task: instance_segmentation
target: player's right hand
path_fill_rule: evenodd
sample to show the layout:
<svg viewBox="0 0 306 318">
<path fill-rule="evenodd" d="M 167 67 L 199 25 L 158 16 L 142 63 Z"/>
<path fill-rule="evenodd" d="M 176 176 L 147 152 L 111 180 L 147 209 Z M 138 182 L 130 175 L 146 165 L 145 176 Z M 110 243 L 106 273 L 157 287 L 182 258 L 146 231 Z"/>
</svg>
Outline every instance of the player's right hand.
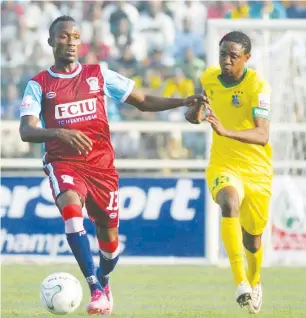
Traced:
<svg viewBox="0 0 306 318">
<path fill-rule="evenodd" d="M 59 129 L 58 134 L 58 139 L 64 142 L 65 143 L 69 144 L 81 154 L 86 155 L 92 150 L 93 143 L 90 138 L 83 133 L 79 131 L 75 130 Z"/>
<path fill-rule="evenodd" d="M 209 113 L 210 106 L 210 102 L 207 96 L 203 96 L 203 100 L 199 100 L 199 101 L 194 103 L 194 105 L 188 107 L 188 108 L 185 114 L 185 119 L 189 122 L 193 124 L 199 124 L 203 121 L 204 121 L 206 117 Z"/>
</svg>

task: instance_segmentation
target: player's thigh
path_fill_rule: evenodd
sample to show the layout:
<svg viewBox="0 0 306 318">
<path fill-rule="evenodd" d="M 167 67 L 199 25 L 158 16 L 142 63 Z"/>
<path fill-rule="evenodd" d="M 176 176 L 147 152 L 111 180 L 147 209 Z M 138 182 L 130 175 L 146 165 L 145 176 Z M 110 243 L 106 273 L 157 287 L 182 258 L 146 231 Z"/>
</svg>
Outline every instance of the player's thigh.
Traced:
<svg viewBox="0 0 306 318">
<path fill-rule="evenodd" d="M 87 181 L 88 191 L 88 195 L 86 201 L 86 207 L 88 215 L 96 224 L 97 226 L 101 227 L 103 232 L 103 228 L 117 228 L 119 223 L 119 192 L 118 175 L 115 171 L 111 173 L 103 173 L 91 175 Z"/>
<path fill-rule="evenodd" d="M 237 176 L 230 172 L 215 168 L 213 169 L 207 169 L 206 174 L 207 183 L 210 191 L 215 202 L 216 201 L 217 203 L 217 196 L 219 192 L 223 189 L 227 187 L 233 187 L 237 192 L 239 199 L 239 203 L 242 202 L 244 195 L 244 186 L 242 180 Z"/>
<path fill-rule="evenodd" d="M 269 214 L 271 195 L 271 187 L 269 182 L 257 183 L 253 183 L 245 182 L 245 196 L 240 208 L 240 221 L 241 225 L 246 232 L 252 235 L 259 235 L 263 233 L 266 226 L 269 218 Z"/>
<path fill-rule="evenodd" d="M 45 173 L 48 175 L 53 197 L 56 203 L 60 210 L 67 204 L 77 204 L 85 202 L 87 194 L 87 188 L 86 184 L 84 180 L 69 164 L 61 162 L 55 162 L 53 163 L 47 164 L 44 168 Z"/>
</svg>

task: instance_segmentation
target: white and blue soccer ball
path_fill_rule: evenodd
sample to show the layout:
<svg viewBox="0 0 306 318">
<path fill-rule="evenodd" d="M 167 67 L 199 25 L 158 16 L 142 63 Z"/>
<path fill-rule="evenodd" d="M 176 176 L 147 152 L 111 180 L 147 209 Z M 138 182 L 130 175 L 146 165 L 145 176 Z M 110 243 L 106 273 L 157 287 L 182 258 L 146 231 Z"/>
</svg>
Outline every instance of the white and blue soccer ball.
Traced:
<svg viewBox="0 0 306 318">
<path fill-rule="evenodd" d="M 77 278 L 70 274 L 62 272 L 58 272 L 50 275 L 44 279 L 41 285 L 40 290 L 40 297 L 42 306 L 50 312 L 57 315 L 63 315 L 74 312 L 79 306 L 81 302 L 83 293 L 81 284 Z"/>
</svg>

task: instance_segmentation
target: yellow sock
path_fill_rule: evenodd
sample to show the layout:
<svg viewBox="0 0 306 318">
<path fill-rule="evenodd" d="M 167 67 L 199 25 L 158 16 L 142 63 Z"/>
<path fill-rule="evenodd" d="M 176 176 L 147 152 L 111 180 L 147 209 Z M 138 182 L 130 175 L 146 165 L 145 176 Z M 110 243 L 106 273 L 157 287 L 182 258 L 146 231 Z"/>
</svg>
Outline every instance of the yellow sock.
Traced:
<svg viewBox="0 0 306 318">
<path fill-rule="evenodd" d="M 238 217 L 233 218 L 223 217 L 221 221 L 221 234 L 224 245 L 230 262 L 232 271 L 234 276 L 234 279 L 236 286 L 242 282 L 242 281 L 247 282 L 247 278 L 245 269 L 244 264 L 243 249 L 242 238 L 242 234 L 240 222 Z"/>
<path fill-rule="evenodd" d="M 254 286 L 260 282 L 260 271 L 262 263 L 263 257 L 263 246 L 261 243 L 261 246 L 259 250 L 255 253 L 251 253 L 249 250 L 245 249 L 245 252 L 248 265 L 247 277 L 251 286 Z"/>
</svg>

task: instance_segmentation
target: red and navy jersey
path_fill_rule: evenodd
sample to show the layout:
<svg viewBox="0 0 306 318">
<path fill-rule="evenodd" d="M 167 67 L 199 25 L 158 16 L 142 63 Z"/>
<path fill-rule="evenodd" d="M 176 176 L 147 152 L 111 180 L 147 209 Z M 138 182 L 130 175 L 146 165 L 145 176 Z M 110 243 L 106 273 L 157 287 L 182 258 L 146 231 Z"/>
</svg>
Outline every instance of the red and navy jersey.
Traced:
<svg viewBox="0 0 306 318">
<path fill-rule="evenodd" d="M 106 113 L 105 100 L 105 95 L 117 101 L 124 102 L 131 92 L 134 86 L 134 81 L 108 69 L 101 68 L 100 65 L 92 65 L 78 64 L 76 68 L 70 73 L 57 73 L 52 70 L 52 67 L 36 75 L 28 82 L 20 108 L 20 116 L 32 115 L 40 119 L 41 123 L 44 128 L 60 128 L 76 130 L 80 131 L 87 135 L 93 142 L 93 150 L 87 156 L 81 155 L 71 146 L 56 139 L 46 142 L 45 147 L 46 153 L 44 157 L 45 164 L 55 161 L 82 162 L 94 165 L 99 165 L 101 168 L 110 169 L 114 168 L 113 164 L 114 158 L 114 151 L 111 144 L 109 126 Z"/>
</svg>

